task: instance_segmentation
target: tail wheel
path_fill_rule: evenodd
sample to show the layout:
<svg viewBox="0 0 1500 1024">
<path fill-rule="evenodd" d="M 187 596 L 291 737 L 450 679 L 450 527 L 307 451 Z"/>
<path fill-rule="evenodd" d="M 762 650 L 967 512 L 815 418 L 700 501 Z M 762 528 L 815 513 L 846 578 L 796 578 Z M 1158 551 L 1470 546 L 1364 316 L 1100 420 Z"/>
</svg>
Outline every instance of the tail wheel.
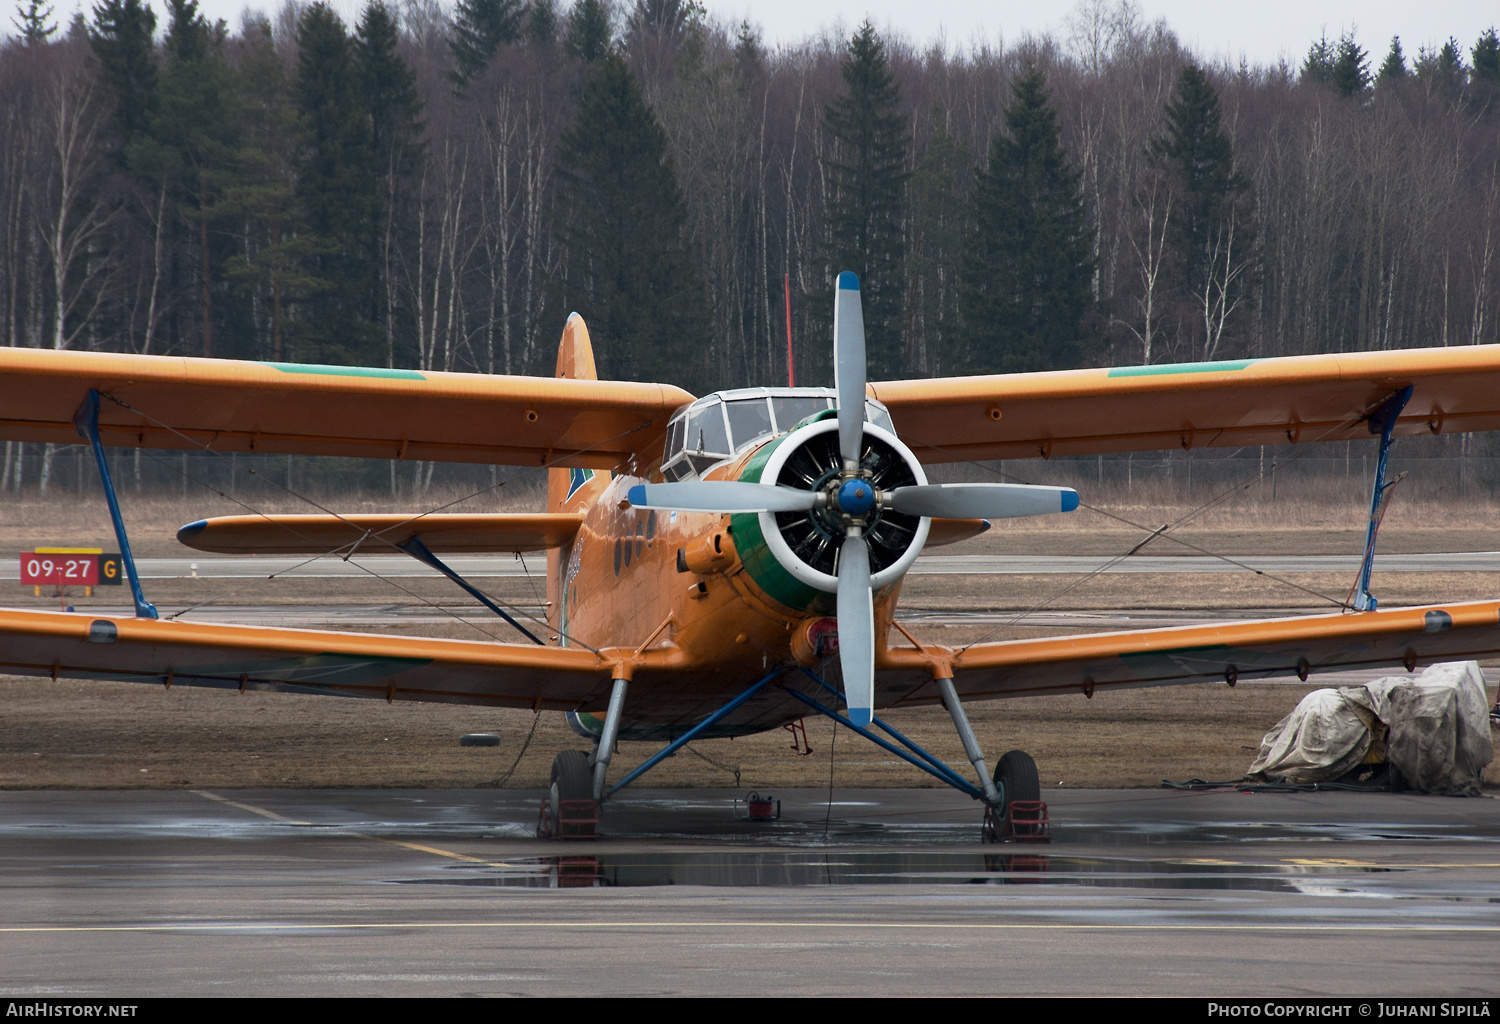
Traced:
<svg viewBox="0 0 1500 1024">
<path fill-rule="evenodd" d="M 550 806 L 553 822 L 552 834 L 560 838 L 593 836 L 597 833 L 598 805 L 593 797 L 591 768 L 585 751 L 567 750 L 555 755 L 551 770 Z"/>
<path fill-rule="evenodd" d="M 1013 749 L 1002 756 L 996 766 L 993 779 L 1001 792 L 1003 801 L 1000 810 L 1002 814 L 1014 801 L 1040 801 L 1040 782 L 1035 762 L 1028 753 Z"/>
</svg>

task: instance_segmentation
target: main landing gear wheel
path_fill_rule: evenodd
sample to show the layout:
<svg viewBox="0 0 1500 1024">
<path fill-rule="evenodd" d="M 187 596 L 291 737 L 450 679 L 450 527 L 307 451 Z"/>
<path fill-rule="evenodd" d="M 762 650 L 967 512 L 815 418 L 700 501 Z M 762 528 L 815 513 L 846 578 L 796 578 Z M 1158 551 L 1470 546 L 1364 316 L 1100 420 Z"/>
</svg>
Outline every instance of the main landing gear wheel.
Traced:
<svg viewBox="0 0 1500 1024">
<path fill-rule="evenodd" d="M 990 808 L 986 816 L 986 839 L 992 841 L 1021 840 L 1044 841 L 1047 828 L 1044 817 L 1040 817 L 1040 782 L 1035 762 L 1028 753 L 1013 749 L 999 759 L 993 774 L 994 781 L 1001 794 L 1002 803 L 997 807 Z"/>
<path fill-rule="evenodd" d="M 550 834 L 557 838 L 592 838 L 597 835 L 598 803 L 593 799 L 592 784 L 592 771 L 586 752 L 568 749 L 556 755 L 552 764 L 549 802 L 551 821 Z"/>
</svg>

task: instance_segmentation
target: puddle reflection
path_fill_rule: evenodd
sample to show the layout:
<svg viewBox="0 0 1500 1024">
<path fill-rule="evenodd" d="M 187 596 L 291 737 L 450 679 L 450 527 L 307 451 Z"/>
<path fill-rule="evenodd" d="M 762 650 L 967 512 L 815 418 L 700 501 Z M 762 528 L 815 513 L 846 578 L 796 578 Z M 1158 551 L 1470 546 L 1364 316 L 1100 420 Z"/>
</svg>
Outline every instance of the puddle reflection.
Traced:
<svg viewBox="0 0 1500 1024">
<path fill-rule="evenodd" d="M 1028 850 L 1009 852 L 855 852 L 657 853 L 578 855 L 516 858 L 483 866 L 454 864 L 428 877 L 397 880 L 401 884 L 536 888 L 696 886 L 750 887 L 763 886 L 792 887 L 855 885 L 1020 885 L 1035 884 L 1122 888 L 1246 890 L 1285 892 L 1304 891 L 1311 875 L 1350 874 L 1348 866 L 1200 863 L 1188 861 L 1123 858 L 1079 858 Z"/>
</svg>

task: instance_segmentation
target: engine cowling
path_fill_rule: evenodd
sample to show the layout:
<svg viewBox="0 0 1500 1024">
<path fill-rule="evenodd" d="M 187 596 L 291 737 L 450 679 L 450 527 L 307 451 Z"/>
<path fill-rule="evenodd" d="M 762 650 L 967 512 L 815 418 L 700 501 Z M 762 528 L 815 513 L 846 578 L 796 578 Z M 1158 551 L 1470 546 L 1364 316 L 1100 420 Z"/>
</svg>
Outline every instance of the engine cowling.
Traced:
<svg viewBox="0 0 1500 1024">
<path fill-rule="evenodd" d="M 736 513 L 731 520 L 737 549 L 753 579 L 773 598 L 794 608 L 810 608 L 821 594 L 837 593 L 838 556 L 851 519 L 832 497 L 841 484 L 842 468 L 837 420 L 830 417 L 801 426 L 758 451 L 745 466 L 738 479 L 828 494 L 829 500 L 805 512 Z M 882 507 L 877 497 L 873 508 L 861 517 L 869 552 L 872 587 L 877 589 L 895 582 L 908 570 L 926 542 L 931 520 Z M 863 428 L 860 474 L 877 495 L 901 487 L 926 484 L 925 474 L 913 453 L 890 432 L 867 421 Z"/>
</svg>

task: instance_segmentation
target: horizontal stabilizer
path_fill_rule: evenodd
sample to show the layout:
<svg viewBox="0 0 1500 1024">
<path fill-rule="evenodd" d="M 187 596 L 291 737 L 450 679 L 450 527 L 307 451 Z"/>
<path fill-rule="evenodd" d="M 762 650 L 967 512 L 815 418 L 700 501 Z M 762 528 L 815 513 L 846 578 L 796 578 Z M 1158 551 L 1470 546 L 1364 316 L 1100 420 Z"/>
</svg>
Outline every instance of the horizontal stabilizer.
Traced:
<svg viewBox="0 0 1500 1024">
<path fill-rule="evenodd" d="M 430 551 L 480 553 L 542 550 L 563 545 L 572 539 L 583 519 L 583 513 L 555 513 L 551 514 L 442 514 L 250 515 L 209 518 L 183 526 L 176 536 L 184 545 L 203 551 L 227 554 L 347 554 L 352 548 L 366 554 L 390 554 L 393 549 L 416 535 Z"/>
</svg>

